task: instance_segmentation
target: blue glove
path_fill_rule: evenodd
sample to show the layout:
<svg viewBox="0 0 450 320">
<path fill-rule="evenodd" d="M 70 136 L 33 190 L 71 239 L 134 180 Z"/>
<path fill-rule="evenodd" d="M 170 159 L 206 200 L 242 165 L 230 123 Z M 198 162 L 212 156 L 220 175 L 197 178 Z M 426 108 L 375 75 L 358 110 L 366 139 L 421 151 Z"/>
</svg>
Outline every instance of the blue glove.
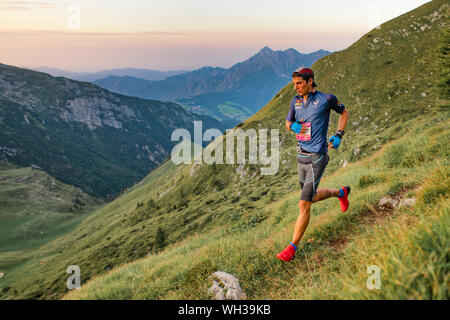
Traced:
<svg viewBox="0 0 450 320">
<path fill-rule="evenodd" d="M 299 134 L 302 128 L 302 125 L 300 121 L 295 121 L 297 122 L 292 123 L 290 128 L 296 133 Z"/>
<path fill-rule="evenodd" d="M 329 140 L 330 143 L 332 143 L 334 149 L 337 149 L 340 145 L 341 141 L 341 137 L 337 136 L 339 135 L 336 135 L 332 136 Z"/>
</svg>

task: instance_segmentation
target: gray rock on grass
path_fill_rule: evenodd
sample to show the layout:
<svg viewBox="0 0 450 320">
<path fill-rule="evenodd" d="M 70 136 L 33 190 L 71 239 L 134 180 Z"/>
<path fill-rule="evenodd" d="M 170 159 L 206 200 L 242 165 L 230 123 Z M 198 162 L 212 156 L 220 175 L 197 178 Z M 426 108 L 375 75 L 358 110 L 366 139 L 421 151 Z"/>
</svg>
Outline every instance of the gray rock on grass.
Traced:
<svg viewBox="0 0 450 320">
<path fill-rule="evenodd" d="M 214 278 L 213 283 L 208 292 L 217 300 L 244 300 L 247 298 L 245 292 L 241 288 L 238 279 L 234 276 L 225 272 L 221 271 L 217 271 L 210 277 Z"/>
</svg>

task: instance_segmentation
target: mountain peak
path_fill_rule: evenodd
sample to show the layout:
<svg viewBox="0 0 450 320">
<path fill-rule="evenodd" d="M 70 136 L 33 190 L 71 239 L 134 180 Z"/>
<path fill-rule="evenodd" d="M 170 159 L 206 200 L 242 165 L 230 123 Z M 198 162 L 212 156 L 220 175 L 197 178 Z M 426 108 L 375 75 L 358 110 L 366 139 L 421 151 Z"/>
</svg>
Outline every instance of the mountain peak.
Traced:
<svg viewBox="0 0 450 320">
<path fill-rule="evenodd" d="M 298 51 L 292 48 L 288 48 L 290 49 L 287 49 L 283 52 L 288 53 L 300 53 Z"/>
<path fill-rule="evenodd" d="M 270 48 L 266 46 L 260 50 L 258 54 L 259 55 L 269 55 L 273 53 L 274 51 Z"/>
</svg>

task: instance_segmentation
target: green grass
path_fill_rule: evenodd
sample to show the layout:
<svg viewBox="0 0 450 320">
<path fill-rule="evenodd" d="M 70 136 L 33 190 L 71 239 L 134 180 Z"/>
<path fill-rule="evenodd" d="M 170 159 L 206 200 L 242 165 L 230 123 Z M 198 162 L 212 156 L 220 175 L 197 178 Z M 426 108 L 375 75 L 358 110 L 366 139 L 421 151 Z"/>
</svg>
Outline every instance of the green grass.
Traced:
<svg viewBox="0 0 450 320">
<path fill-rule="evenodd" d="M 17 168 L 8 164 L 2 164 L 0 171 L 0 201 L 1 205 L 0 216 L 0 272 L 5 273 L 4 279 L 8 278 L 9 274 L 32 258 L 34 252 L 40 247 L 60 237 L 74 229 L 91 213 L 104 203 L 103 201 L 88 195 L 76 188 L 59 182 L 44 172 L 31 167 L 25 168 Z"/>
<path fill-rule="evenodd" d="M 185 99 L 180 99 L 182 100 L 178 102 L 185 110 L 204 115 L 212 117 L 220 121 L 227 120 L 234 120 L 239 122 L 243 121 L 255 113 L 245 106 L 238 103 L 233 102 L 229 101 L 224 101 L 218 104 L 210 103 L 206 105 L 199 101 L 191 101 L 188 103 L 186 103 Z M 216 100 L 222 100 L 219 96 Z M 192 98 L 187 98 L 188 102 Z"/>
<path fill-rule="evenodd" d="M 79 224 L 86 214 L 98 208 L 103 202 L 93 197 L 87 195 L 77 188 L 66 185 L 54 179 L 42 171 L 28 167 L 29 168 L 17 168 L 0 170 L 0 201 L 1 205 L 0 218 L 0 252 L 20 250 L 27 248 L 37 247 L 65 233 Z"/>
<path fill-rule="evenodd" d="M 224 102 L 226 103 L 220 104 L 216 107 L 223 115 L 224 115 L 229 118 L 235 119 L 241 121 L 243 121 L 253 114 L 254 112 L 244 106 L 228 101 Z"/>
</svg>

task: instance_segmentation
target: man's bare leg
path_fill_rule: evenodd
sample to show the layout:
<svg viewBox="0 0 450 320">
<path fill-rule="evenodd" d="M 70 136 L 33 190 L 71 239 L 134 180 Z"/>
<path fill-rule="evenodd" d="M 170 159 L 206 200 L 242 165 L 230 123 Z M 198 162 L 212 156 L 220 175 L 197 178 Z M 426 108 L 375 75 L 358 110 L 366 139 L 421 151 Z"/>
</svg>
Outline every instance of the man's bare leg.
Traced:
<svg viewBox="0 0 450 320">
<path fill-rule="evenodd" d="M 292 243 L 296 246 L 297 246 L 301 239 L 305 231 L 310 219 L 310 210 L 312 202 L 310 201 L 300 200 L 299 205 L 300 210 L 299 215 L 296 222 L 293 235 Z"/>
<path fill-rule="evenodd" d="M 313 198 L 312 202 L 310 201 L 300 200 L 299 205 L 299 215 L 296 222 L 293 235 L 292 243 L 297 246 L 301 239 L 309 223 L 310 218 L 310 214 L 311 204 L 315 202 L 321 201 L 333 197 L 339 197 L 339 189 L 319 189 Z"/>
<path fill-rule="evenodd" d="M 337 189 L 318 189 L 312 201 L 313 203 L 316 202 L 320 201 L 333 197 L 339 197 L 340 191 Z"/>
</svg>

